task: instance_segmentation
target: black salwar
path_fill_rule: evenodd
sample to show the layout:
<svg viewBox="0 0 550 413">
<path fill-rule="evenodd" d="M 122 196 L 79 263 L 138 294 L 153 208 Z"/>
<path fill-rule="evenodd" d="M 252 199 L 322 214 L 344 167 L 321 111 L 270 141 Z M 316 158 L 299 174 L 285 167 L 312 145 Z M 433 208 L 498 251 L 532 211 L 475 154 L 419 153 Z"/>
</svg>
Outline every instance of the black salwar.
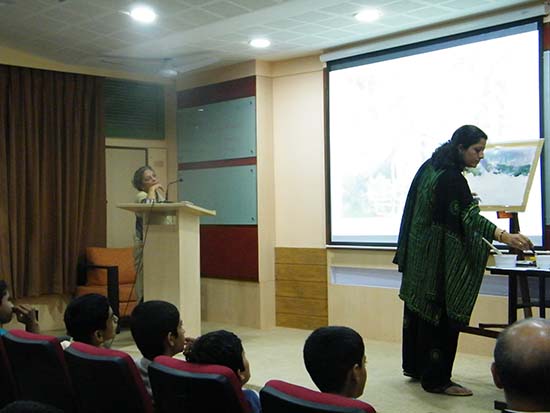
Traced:
<svg viewBox="0 0 550 413">
<path fill-rule="evenodd" d="M 419 379 L 424 390 L 431 392 L 438 392 L 448 386 L 451 382 L 452 369 L 457 349 L 460 326 L 451 320 L 444 314 L 440 320 L 439 324 L 435 325 L 424 320 L 416 313 L 408 309 L 405 304 L 404 308 L 402 350 L 403 370 L 405 375 Z"/>
</svg>

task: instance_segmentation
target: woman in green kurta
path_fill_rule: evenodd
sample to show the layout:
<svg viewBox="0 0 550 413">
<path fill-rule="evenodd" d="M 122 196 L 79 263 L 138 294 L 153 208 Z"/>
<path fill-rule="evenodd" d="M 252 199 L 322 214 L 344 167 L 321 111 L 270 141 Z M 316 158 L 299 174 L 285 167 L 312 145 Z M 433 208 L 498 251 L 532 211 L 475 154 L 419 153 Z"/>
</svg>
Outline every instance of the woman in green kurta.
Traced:
<svg viewBox="0 0 550 413">
<path fill-rule="evenodd" d="M 498 228 L 480 214 L 479 208 L 462 173 L 465 167 L 475 167 L 483 157 L 487 137 L 485 133 L 475 126 L 465 125 L 455 131 L 451 140 L 439 147 L 428 161 L 422 165 L 411 184 L 403 214 L 395 261 L 403 275 L 399 297 L 405 302 L 403 326 L 403 369 L 405 375 L 421 380 L 423 388 L 430 392 L 464 396 L 473 394 L 470 390 L 451 381 L 452 368 L 456 352 L 460 327 L 468 324 L 480 287 L 489 252 L 481 239 L 498 240 L 515 248 L 528 249 L 532 247 L 531 240 L 520 234 L 510 234 Z"/>
</svg>

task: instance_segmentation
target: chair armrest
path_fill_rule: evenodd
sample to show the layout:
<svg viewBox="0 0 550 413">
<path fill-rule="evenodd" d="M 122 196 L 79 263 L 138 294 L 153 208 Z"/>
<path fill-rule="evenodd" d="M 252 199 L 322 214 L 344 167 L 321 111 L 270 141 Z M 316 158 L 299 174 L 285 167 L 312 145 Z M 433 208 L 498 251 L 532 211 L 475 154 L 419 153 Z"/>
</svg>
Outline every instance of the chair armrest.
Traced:
<svg viewBox="0 0 550 413">
<path fill-rule="evenodd" d="M 85 267 L 87 269 L 107 269 L 107 296 L 112 309 L 114 314 L 118 317 L 120 317 L 119 304 L 119 277 L 118 266 L 98 265 L 86 264 Z"/>
</svg>

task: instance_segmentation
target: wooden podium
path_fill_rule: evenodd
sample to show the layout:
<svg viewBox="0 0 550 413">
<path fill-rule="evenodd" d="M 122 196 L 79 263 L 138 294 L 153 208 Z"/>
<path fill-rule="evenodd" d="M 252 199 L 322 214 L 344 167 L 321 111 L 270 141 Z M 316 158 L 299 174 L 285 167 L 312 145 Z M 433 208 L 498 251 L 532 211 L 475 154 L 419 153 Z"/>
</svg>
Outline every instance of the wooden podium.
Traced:
<svg viewBox="0 0 550 413">
<path fill-rule="evenodd" d="M 205 215 L 216 215 L 215 211 L 202 208 L 189 202 L 184 201 L 175 203 L 130 203 L 118 204 L 117 207 L 135 213 L 143 214 L 144 253 L 143 251 L 144 300 L 163 300 L 175 304 L 180 311 L 186 333 L 189 337 L 198 337 L 201 333 L 200 246 L 199 217 Z"/>
</svg>

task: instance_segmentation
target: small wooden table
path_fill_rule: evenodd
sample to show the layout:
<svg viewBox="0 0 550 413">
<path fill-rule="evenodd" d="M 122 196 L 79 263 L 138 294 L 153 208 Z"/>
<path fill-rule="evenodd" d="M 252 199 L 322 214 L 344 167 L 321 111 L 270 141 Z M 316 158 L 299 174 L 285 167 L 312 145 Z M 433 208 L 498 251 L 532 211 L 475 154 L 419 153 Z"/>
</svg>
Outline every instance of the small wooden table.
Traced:
<svg viewBox="0 0 550 413">
<path fill-rule="evenodd" d="M 505 267 L 488 266 L 487 269 L 491 274 L 508 276 L 508 324 L 496 324 L 480 323 L 478 327 L 466 326 L 461 331 L 471 334 L 495 338 L 498 337 L 499 331 L 488 330 L 492 328 L 505 328 L 517 320 L 517 309 L 523 309 L 525 318 L 532 317 L 532 307 L 539 307 L 539 317 L 545 318 L 546 308 L 550 308 L 550 301 L 546 296 L 546 282 L 550 275 L 550 270 L 537 268 L 532 266 L 503 268 Z M 531 298 L 528 281 L 530 277 L 538 279 L 538 298 Z M 518 285 L 520 293 L 518 298 Z"/>
</svg>

